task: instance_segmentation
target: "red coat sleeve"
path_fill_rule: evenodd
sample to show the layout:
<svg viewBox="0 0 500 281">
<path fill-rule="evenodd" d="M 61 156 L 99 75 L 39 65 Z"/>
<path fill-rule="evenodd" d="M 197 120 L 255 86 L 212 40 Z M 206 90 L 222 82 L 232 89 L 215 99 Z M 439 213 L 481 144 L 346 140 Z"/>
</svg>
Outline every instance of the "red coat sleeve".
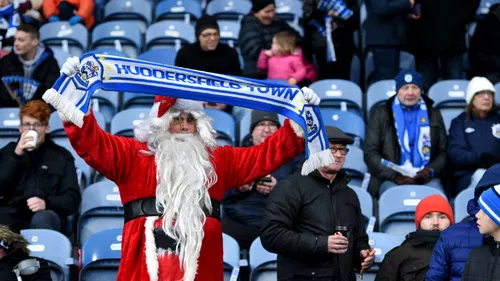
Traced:
<svg viewBox="0 0 500 281">
<path fill-rule="evenodd" d="M 83 127 L 80 128 L 72 123 L 65 122 L 64 127 L 72 146 L 79 156 L 84 159 L 86 163 L 107 178 L 119 185 L 125 181 L 130 173 L 134 160 L 135 156 L 139 150 L 148 148 L 134 139 L 124 137 L 114 136 L 102 130 L 99 126 L 92 111 L 89 115 L 84 117 Z"/>
<path fill-rule="evenodd" d="M 270 137 L 265 140 L 262 144 L 255 146 L 243 148 L 238 148 L 227 146 L 217 148 L 214 152 L 214 161 L 217 171 L 219 179 L 218 183 L 222 183 L 225 190 L 238 187 L 266 176 L 278 169 L 285 164 L 304 151 L 305 146 L 304 139 L 297 136 L 288 119 L 287 118 L 284 125 Z M 217 167 L 225 167 L 222 169 Z"/>
</svg>

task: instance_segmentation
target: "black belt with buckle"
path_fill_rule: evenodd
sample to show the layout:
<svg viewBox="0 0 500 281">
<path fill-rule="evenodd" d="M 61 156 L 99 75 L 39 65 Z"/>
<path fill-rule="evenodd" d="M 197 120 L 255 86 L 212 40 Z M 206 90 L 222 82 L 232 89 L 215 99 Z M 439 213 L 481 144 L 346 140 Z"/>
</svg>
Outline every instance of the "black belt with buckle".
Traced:
<svg viewBox="0 0 500 281">
<path fill-rule="evenodd" d="M 130 201 L 124 204 L 124 217 L 125 223 L 136 218 L 146 216 L 163 216 L 162 210 L 157 210 L 156 205 L 156 196 L 141 198 Z M 205 216 L 221 220 L 220 202 L 214 199 L 211 199 L 212 211 L 211 215 L 204 207 Z"/>
</svg>

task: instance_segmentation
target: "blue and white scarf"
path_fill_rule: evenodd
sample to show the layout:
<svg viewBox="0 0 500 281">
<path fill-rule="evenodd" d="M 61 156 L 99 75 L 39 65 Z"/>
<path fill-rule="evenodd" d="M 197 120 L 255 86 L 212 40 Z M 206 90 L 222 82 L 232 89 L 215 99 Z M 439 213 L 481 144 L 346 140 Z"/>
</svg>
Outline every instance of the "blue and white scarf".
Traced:
<svg viewBox="0 0 500 281">
<path fill-rule="evenodd" d="M 400 164 L 411 163 L 414 168 L 421 169 L 425 167 L 429 163 L 431 156 L 431 142 L 430 127 L 427 108 L 425 103 L 422 98 L 420 100 L 418 104 L 419 108 L 416 117 L 416 124 L 414 132 L 409 132 L 405 123 L 405 119 L 402 107 L 399 99 L 396 97 L 392 105 L 392 109 L 394 116 L 396 132 L 401 150 Z M 411 151 L 409 142 L 410 134 L 415 134 L 416 142 Z"/>
<path fill-rule="evenodd" d="M 84 115 L 88 111 L 92 94 L 98 89 L 106 91 L 134 92 L 211 102 L 220 103 L 273 112 L 283 115 L 293 120 L 302 127 L 307 137 L 305 150 L 307 159 L 302 168 L 302 174 L 306 175 L 317 168 L 331 164 L 334 160 L 329 150 L 329 145 L 319 107 L 307 105 L 302 92 L 299 88 L 295 87 L 279 85 L 271 82 L 205 72 L 170 66 L 144 61 L 113 56 L 96 54 L 87 54 L 81 57 L 81 69 L 74 77 L 68 77 L 63 74 L 49 90 L 44 94 L 43 98 L 77 126 L 82 127 Z"/>
<path fill-rule="evenodd" d="M 336 56 L 332 33 L 332 17 L 328 16 L 325 16 L 325 25 L 323 26 L 315 20 L 311 20 L 309 23 L 310 25 L 315 27 L 322 36 L 325 37 L 326 43 L 327 58 L 327 62 L 335 62 L 336 60 Z"/>
<path fill-rule="evenodd" d="M 15 1 L 16 7 L 14 4 L 10 4 L 2 8 L 0 8 L 0 18 L 1 20 L 5 20 L 8 22 L 8 26 L 5 38 L 13 37 L 18 27 L 21 23 L 21 19 L 19 14 L 17 11 L 18 1 Z"/>
</svg>

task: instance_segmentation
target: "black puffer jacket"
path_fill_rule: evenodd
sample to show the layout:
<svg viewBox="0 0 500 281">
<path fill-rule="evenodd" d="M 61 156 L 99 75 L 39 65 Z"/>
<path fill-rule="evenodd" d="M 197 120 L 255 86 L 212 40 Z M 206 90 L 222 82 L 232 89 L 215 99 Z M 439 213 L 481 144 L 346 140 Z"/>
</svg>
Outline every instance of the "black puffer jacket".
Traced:
<svg viewBox="0 0 500 281">
<path fill-rule="evenodd" d="M 5 281 L 17 281 L 16 275 L 12 271 L 17 264 L 22 261 L 33 257 L 31 257 L 20 249 L 16 249 L 4 257 L 0 259 L 0 280 Z M 40 268 L 35 274 L 22 276 L 22 281 L 52 281 L 50 274 L 50 269 L 48 263 L 44 259 L 36 258 L 40 263 Z"/>
<path fill-rule="evenodd" d="M 263 245 L 267 250 L 278 254 L 278 280 L 327 280 L 350 281 L 356 280 L 353 268 L 359 268 L 361 263 L 360 251 L 369 248 L 363 217 L 361 213 L 359 201 L 354 191 L 347 186 L 349 179 L 345 172 L 340 172 L 332 183 L 322 177 L 320 173 L 316 171 L 307 176 L 296 173 L 278 182 L 269 197 L 262 225 L 260 237 Z M 335 234 L 335 226 L 347 226 L 349 245 L 348 251 L 343 255 L 327 253 L 327 247 L 328 236 Z"/>
<path fill-rule="evenodd" d="M 494 241 L 493 237 L 488 237 L 483 241 L 483 245 L 475 249 L 470 252 L 465 266 L 464 273 L 462 277 L 462 281 L 500 281 L 500 242 Z"/>
<path fill-rule="evenodd" d="M 9 206 L 16 207 L 22 217 L 28 221 L 31 217 L 31 212 L 27 206 L 26 201 L 28 198 L 36 196 L 46 201 L 47 209 L 55 211 L 59 215 L 64 217 L 72 214 L 76 212 L 81 200 L 80 189 L 78 185 L 76 171 L 73 158 L 70 152 L 59 146 L 48 138 L 39 148 L 20 157 L 14 153 L 17 143 L 10 143 L 0 150 L 0 207 Z"/>
<path fill-rule="evenodd" d="M 402 245 L 391 250 L 385 256 L 382 264 L 377 274 L 375 281 L 424 281 L 427 272 L 434 247 L 439 237 L 440 232 L 436 231 L 422 230 L 418 230 L 415 232 L 409 233 Z"/>
<path fill-rule="evenodd" d="M 382 165 L 381 162 L 382 157 L 399 165 L 401 151 L 395 128 L 395 123 L 392 111 L 392 104 L 396 96 L 388 100 L 384 106 L 374 107 L 370 114 L 370 120 L 366 127 L 366 135 L 364 147 L 364 159 L 371 175 L 371 179 L 369 187 L 369 191 L 373 196 L 377 196 L 379 187 L 385 181 L 390 180 L 399 173 Z M 428 109 L 428 114 L 431 131 L 431 158 L 428 167 L 433 169 L 435 173 L 435 177 L 439 177 L 443 171 L 446 164 L 447 156 L 447 141 L 446 130 L 440 110 L 432 106 L 433 101 L 425 95 L 422 95 Z"/>
</svg>

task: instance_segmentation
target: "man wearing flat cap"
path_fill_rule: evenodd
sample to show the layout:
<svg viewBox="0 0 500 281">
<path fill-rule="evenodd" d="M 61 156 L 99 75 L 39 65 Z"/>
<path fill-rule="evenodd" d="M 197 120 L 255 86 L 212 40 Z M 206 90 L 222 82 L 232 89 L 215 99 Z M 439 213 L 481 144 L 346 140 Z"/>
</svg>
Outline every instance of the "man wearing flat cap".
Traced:
<svg viewBox="0 0 500 281">
<path fill-rule="evenodd" d="M 337 128 L 327 126 L 326 130 L 331 152 L 335 159 L 335 163 L 318 169 L 306 176 L 296 173 L 280 181 L 274 188 L 268 200 L 261 228 L 261 242 L 267 250 L 278 254 L 278 280 L 327 280 L 350 281 L 355 279 L 354 274 L 354 269 L 369 268 L 374 262 L 374 253 L 367 251 L 370 248 L 358 197 L 354 191 L 348 187 L 349 178 L 347 174 L 341 170 L 349 150 L 346 145 L 353 144 L 353 139 Z"/>
</svg>

